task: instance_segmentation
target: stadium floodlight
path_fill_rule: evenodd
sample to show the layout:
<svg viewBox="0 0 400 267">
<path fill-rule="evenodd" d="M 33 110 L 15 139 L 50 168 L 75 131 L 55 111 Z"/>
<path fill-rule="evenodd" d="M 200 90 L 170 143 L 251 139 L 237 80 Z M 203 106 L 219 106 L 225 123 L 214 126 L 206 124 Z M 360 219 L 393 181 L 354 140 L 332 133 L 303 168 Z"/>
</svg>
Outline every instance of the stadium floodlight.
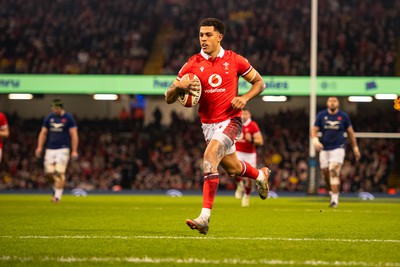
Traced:
<svg viewBox="0 0 400 267">
<path fill-rule="evenodd" d="M 397 99 L 398 95 L 397 97 L 397 94 L 376 94 L 375 97 L 375 99 L 380 100 L 393 100 Z"/>
<path fill-rule="evenodd" d="M 374 99 L 370 96 L 349 96 L 348 99 L 348 101 L 353 102 L 372 102 L 373 100 Z"/>
<path fill-rule="evenodd" d="M 93 97 L 95 100 L 116 100 L 118 99 L 118 95 L 116 94 L 94 94 Z"/>
<path fill-rule="evenodd" d="M 24 94 L 12 93 L 8 95 L 8 99 L 13 100 L 29 100 L 33 99 L 33 95 L 31 94 Z"/>
<path fill-rule="evenodd" d="M 285 96 L 263 96 L 262 99 L 264 102 L 285 102 L 287 101 L 287 97 Z"/>
</svg>

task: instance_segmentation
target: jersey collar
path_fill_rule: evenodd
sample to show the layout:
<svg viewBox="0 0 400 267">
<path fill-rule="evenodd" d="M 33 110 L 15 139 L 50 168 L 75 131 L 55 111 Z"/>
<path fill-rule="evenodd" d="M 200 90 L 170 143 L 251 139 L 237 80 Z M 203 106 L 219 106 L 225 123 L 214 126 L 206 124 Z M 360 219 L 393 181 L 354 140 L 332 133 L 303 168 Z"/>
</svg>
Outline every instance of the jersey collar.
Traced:
<svg viewBox="0 0 400 267">
<path fill-rule="evenodd" d="M 246 122 L 243 123 L 243 125 L 247 127 L 251 122 L 252 121 L 250 117 Z"/>
<path fill-rule="evenodd" d="M 209 60 L 211 57 L 202 50 L 201 49 L 200 54 L 207 60 Z M 216 56 L 222 58 L 224 56 L 225 50 L 221 47 L 220 46 L 220 51 L 218 55 Z"/>
</svg>

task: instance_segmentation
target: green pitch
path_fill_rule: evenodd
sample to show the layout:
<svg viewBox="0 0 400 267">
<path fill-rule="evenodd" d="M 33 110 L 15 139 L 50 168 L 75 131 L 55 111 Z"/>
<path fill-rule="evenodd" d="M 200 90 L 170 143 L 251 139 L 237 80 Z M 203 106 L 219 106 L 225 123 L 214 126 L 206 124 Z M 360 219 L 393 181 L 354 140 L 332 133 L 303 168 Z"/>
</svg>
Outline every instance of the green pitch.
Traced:
<svg viewBox="0 0 400 267">
<path fill-rule="evenodd" d="M 186 227 L 185 218 L 196 218 L 201 208 L 201 196 L 185 196 L 181 197 L 129 195 L 91 195 L 84 197 L 64 196 L 60 204 L 50 203 L 50 195 L 4 195 L 0 196 L 0 266 L 258 266 L 400 266 L 400 199 L 376 199 L 372 201 L 364 201 L 354 198 L 342 198 L 338 209 L 327 208 L 328 197 L 292 197 L 262 200 L 252 197 L 250 208 L 241 208 L 240 201 L 231 196 L 217 196 L 214 207 L 208 235 L 204 236 Z"/>
</svg>

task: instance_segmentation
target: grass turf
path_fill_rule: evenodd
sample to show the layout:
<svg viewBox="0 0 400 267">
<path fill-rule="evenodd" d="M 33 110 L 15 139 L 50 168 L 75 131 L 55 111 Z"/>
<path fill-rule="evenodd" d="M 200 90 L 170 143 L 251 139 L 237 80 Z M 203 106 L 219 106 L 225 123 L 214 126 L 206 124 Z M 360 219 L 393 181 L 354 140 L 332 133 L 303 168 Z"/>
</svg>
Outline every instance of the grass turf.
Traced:
<svg viewBox="0 0 400 267">
<path fill-rule="evenodd" d="M 254 196 L 249 208 L 241 208 L 240 201 L 231 196 L 217 196 L 214 206 L 208 235 L 204 236 L 186 226 L 185 219 L 197 217 L 201 207 L 201 196 L 172 197 L 157 195 L 90 195 L 84 198 L 65 195 L 59 204 L 50 203 L 49 195 L 14 194 L 4 195 L 0 196 L 0 266 L 196 266 L 254 266 L 258 265 L 295 266 L 400 266 L 400 199 L 376 199 L 372 201 L 364 201 L 354 198 L 342 198 L 338 209 L 328 208 L 328 197 L 285 197 L 263 201 Z"/>
</svg>

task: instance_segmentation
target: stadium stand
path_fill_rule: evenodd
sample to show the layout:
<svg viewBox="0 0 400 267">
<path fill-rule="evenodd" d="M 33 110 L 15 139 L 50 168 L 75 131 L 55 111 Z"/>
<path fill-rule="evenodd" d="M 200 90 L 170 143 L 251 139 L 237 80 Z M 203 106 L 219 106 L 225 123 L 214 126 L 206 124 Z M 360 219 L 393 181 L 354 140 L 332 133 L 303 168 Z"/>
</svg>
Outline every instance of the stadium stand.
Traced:
<svg viewBox="0 0 400 267">
<path fill-rule="evenodd" d="M 165 190 L 173 188 L 181 190 L 202 190 L 202 155 L 205 145 L 198 121 L 183 121 L 176 113 L 172 113 L 173 119 L 171 125 L 163 126 L 160 122 L 161 118 L 159 113 L 155 113 L 153 123 L 121 132 L 119 119 L 112 120 L 108 119 L 98 120 L 77 119 L 80 126 L 80 158 L 76 161 L 72 161 L 67 174 L 67 190 L 78 187 L 90 190 L 111 191 L 117 185 L 124 189 L 141 190 Z M 308 120 L 308 114 L 302 110 L 283 111 L 274 115 L 265 114 L 261 117 L 253 117 L 259 124 L 265 137 L 266 145 L 258 149 L 259 157 L 259 165 L 267 164 L 273 171 L 271 176 L 272 190 L 280 192 L 306 192 L 308 169 L 308 125 L 303 122 Z M 34 156 L 38 128 L 41 124 L 41 119 L 20 119 L 14 114 L 9 114 L 10 129 L 13 134 L 6 143 L 4 149 L 4 158 L 0 172 L 0 189 L 48 189 L 43 173 L 42 167 Z M 349 150 L 347 154 L 341 177 L 343 192 L 386 192 L 389 174 L 398 159 L 396 153 L 399 149 L 398 141 L 387 139 L 359 139 L 359 146 L 363 156 L 360 162 L 356 163 Z M 380 125 L 370 122 L 379 121 L 380 113 L 365 120 L 358 120 L 354 127 L 360 131 L 368 130 L 379 131 Z M 231 190 L 235 188 L 234 181 L 223 174 L 220 183 L 220 190 Z M 397 132 L 398 118 L 387 117 L 387 131 Z"/>
<path fill-rule="evenodd" d="M 262 75 L 281 75 L 300 76 L 309 75 L 310 17 L 310 0 L 269 1 L 261 0 L 200 1 L 194 0 L 88 0 L 60 1 L 42 0 L 38 6 L 35 1 L 11 0 L 0 0 L 0 73 L 61 74 L 143 74 L 147 65 L 162 67 L 148 67 L 146 74 L 176 74 L 189 56 L 199 51 L 197 36 L 197 24 L 205 16 L 217 16 L 227 23 L 227 32 L 222 46 L 246 56 Z M 113 190 L 115 185 L 134 190 L 187 189 L 200 190 L 202 181 L 201 156 L 204 146 L 198 122 L 183 121 L 176 113 L 170 126 L 162 126 L 156 118 L 151 125 L 138 124 L 130 129 L 125 123 L 122 130 L 119 120 L 91 120 L 79 119 L 81 156 L 78 160 L 72 162 L 67 174 L 68 180 L 67 188 L 81 187 L 88 190 Z M 318 75 L 361 76 L 400 76 L 399 44 L 400 36 L 400 0 L 319 0 Z M 274 171 L 272 177 L 272 191 L 305 191 L 308 168 L 308 127 L 299 122 L 308 121 L 308 116 L 303 110 L 292 110 L 256 118 L 265 133 L 266 146 L 259 149 L 260 165 L 266 163 Z M 0 175 L 0 189 L 48 189 L 40 163 L 33 155 L 41 119 L 19 118 L 17 114 L 8 114 L 12 134 L 5 144 Z M 361 138 L 359 145 L 364 157 L 357 165 L 349 152 L 342 173 L 342 191 L 347 192 L 370 191 L 385 193 L 390 172 L 399 161 L 399 145 L 389 139 L 374 140 Z M 356 131 L 400 131 L 393 128 L 399 124 L 400 116 L 394 119 L 378 113 L 373 116 L 359 116 L 353 121 Z M 233 181 L 223 175 L 220 181 L 220 188 L 229 190 L 234 187 Z M 186 132 L 183 137 L 178 131 Z"/>
<path fill-rule="evenodd" d="M 28 2 L 20 0 L 1 0 L 0 37 L 0 73 L 71 74 L 176 74 L 189 56 L 199 51 L 197 36 L 197 30 L 200 19 L 207 16 L 215 16 L 225 20 L 228 29 L 222 45 L 227 49 L 231 49 L 247 57 L 262 75 L 281 75 L 300 76 L 309 75 L 310 19 L 310 1 L 304 0 L 273 1 L 255 0 L 244 1 L 238 0 L 225 1 L 215 0 L 206 2 L 194 0 L 113 0 L 97 1 L 93 0 L 59 1 L 42 0 L 39 6 L 33 1 Z M 318 75 L 387 76 L 399 76 L 398 45 L 400 37 L 400 2 L 396 0 L 365 1 L 349 0 L 319 0 L 318 49 Z"/>
<path fill-rule="evenodd" d="M 157 0 L 144 0 L 132 1 L 128 0 L 98 1 L 94 0 L 60 1 L 42 0 L 39 5 L 35 1 L 11 0 L 1 0 L 0 21 L 0 29 L 2 33 L 0 37 L 0 73 L 66 74 L 141 74 L 150 52 L 150 48 L 154 40 L 154 33 L 158 31 L 160 23 L 160 15 L 157 8 Z"/>
</svg>

